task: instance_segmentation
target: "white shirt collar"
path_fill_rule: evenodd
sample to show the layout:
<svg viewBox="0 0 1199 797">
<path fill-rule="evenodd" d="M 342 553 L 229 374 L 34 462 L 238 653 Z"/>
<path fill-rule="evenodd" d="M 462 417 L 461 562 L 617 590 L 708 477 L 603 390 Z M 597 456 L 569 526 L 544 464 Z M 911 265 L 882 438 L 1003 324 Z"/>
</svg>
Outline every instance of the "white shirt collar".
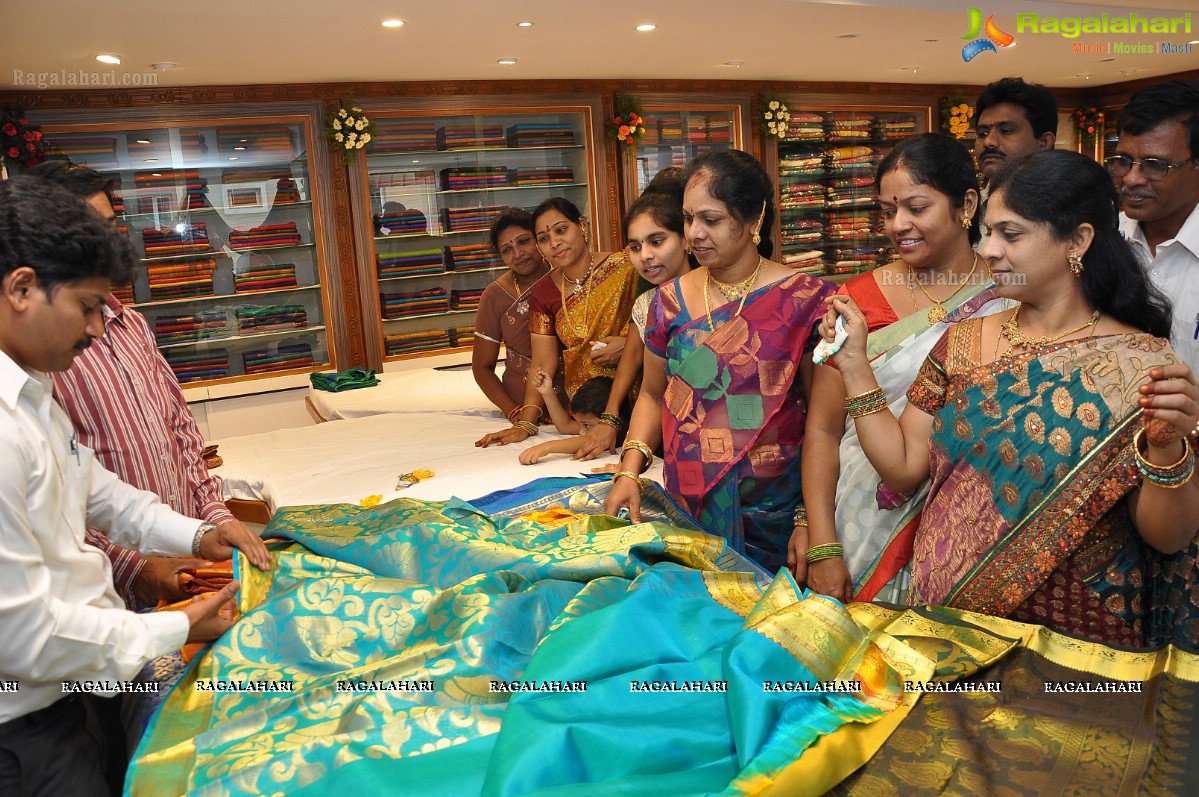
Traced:
<svg viewBox="0 0 1199 797">
<path fill-rule="evenodd" d="M 15 411 L 17 407 L 20 395 L 27 385 L 33 382 L 41 384 L 44 389 L 48 389 L 49 378 L 34 371 L 19 366 L 7 353 L 0 351 L 0 399 L 10 410 Z"/>
<path fill-rule="evenodd" d="M 1191 252 L 1194 257 L 1199 258 L 1199 205 L 1196 205 L 1176 235 L 1172 238 L 1162 242 L 1159 247 L 1175 242 L 1179 243 Z M 1121 212 L 1121 231 L 1126 239 L 1142 248 L 1147 256 L 1150 250 L 1147 239 L 1140 223 Z"/>
</svg>

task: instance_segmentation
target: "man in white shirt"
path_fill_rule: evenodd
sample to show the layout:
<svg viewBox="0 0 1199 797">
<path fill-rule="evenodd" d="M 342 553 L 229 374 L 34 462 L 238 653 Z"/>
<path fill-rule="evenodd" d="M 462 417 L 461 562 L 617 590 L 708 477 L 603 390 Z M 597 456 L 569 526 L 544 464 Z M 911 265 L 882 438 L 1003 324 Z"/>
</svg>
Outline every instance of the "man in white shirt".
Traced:
<svg viewBox="0 0 1199 797">
<path fill-rule="evenodd" d="M 215 528 L 170 510 L 152 494 L 129 487 L 95 463 L 92 450 L 78 444 L 68 418 L 53 400 L 49 371 L 64 370 L 104 329 L 101 309 L 115 279 L 125 275 L 133 261 L 128 243 L 66 190 L 35 177 L 18 177 L 0 183 L 0 585 L 0 795 L 96 795 L 106 793 L 96 740 L 83 729 L 83 709 L 62 684 L 103 681 L 113 684 L 131 679 L 146 661 L 178 648 L 185 642 L 218 638 L 232 623 L 230 606 L 237 584 L 177 612 L 137 614 L 127 611 L 114 590 L 108 558 L 83 540 L 87 526 L 119 530 L 120 544 L 166 555 L 195 555 L 207 560 L 228 559 L 236 546 L 259 568 L 270 567 L 270 557 L 260 539 Z"/>
<path fill-rule="evenodd" d="M 1172 80 L 1133 93 L 1127 106 L 1119 112 L 1117 148 L 1104 162 L 1120 190 L 1122 207 L 1121 228 L 1147 269 L 1151 280 L 1174 304 L 1171 344 L 1193 372 L 1199 372 L 1199 80 Z"/>
</svg>

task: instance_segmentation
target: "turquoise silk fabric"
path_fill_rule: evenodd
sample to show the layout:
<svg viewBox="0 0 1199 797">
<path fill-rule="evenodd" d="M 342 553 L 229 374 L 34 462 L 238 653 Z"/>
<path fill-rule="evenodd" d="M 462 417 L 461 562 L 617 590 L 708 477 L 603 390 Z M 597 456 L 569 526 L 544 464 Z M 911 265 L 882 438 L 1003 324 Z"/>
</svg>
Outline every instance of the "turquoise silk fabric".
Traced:
<svg viewBox="0 0 1199 797">
<path fill-rule="evenodd" d="M 722 539 L 665 522 L 676 511 L 662 496 L 646 495 L 646 505 L 659 520 L 633 525 L 597 514 L 607 483 L 543 496 L 498 518 L 465 503 L 400 500 L 369 509 L 345 505 L 283 508 L 268 527 L 276 567 L 264 574 L 239 561 L 241 620 L 202 656 L 168 697 L 138 749 L 126 786 L 129 795 L 359 794 L 466 795 L 681 795 L 766 793 L 817 739 L 908 710 L 916 697 L 903 693 L 902 679 L 928 677 L 933 663 L 885 633 L 866 630 L 836 602 L 800 591 L 785 573 L 771 582 L 728 551 Z M 857 693 L 768 692 L 763 681 L 832 680 L 864 684 Z M 290 692 L 212 691 L 207 685 L 291 683 Z M 345 690 L 338 682 L 375 682 L 376 691 Z M 512 683 L 548 687 L 553 691 L 511 690 Z"/>
</svg>

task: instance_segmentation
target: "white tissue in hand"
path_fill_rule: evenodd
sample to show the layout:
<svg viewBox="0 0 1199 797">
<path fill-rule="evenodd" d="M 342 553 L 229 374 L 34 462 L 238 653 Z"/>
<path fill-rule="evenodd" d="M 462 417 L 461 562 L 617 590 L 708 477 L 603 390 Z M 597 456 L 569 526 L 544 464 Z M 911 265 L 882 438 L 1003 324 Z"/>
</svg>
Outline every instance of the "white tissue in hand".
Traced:
<svg viewBox="0 0 1199 797">
<path fill-rule="evenodd" d="M 818 365 L 826 362 L 841 349 L 848 337 L 844 316 L 838 316 L 834 329 L 834 339 L 831 343 L 823 337 L 818 343 L 813 354 L 813 362 Z"/>
</svg>

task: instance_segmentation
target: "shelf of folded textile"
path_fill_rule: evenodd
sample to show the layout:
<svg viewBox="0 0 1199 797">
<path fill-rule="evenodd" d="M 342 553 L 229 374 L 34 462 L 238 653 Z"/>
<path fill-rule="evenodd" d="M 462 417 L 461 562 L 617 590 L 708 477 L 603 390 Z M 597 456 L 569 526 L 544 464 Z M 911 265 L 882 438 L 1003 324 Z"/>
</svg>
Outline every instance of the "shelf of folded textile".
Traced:
<svg viewBox="0 0 1199 797">
<path fill-rule="evenodd" d="M 311 182 L 315 164 L 313 115 L 283 113 L 267 121 L 221 118 L 105 125 L 103 133 L 83 125 L 45 125 L 67 144 L 61 153 L 112 178 L 118 225 L 128 236 L 143 263 L 130 286 L 121 288 L 121 300 L 144 315 L 158 345 L 182 383 L 194 384 L 303 371 L 334 363 L 326 260 L 330 257 L 321 230 L 332 228 Z"/>
<path fill-rule="evenodd" d="M 355 210 L 363 228 L 370 231 L 369 247 L 374 257 L 373 272 L 378 300 L 378 339 L 384 362 L 447 353 L 468 354 L 474 339 L 449 331 L 472 324 L 477 295 L 506 268 L 489 241 L 490 226 L 506 208 L 515 207 L 531 210 L 551 195 L 565 197 L 591 219 L 597 205 L 594 147 L 597 127 L 589 107 L 561 106 L 540 99 L 506 109 L 497 97 L 495 112 L 438 108 L 434 102 L 421 103 L 427 110 L 383 100 L 361 102 L 377 129 L 350 177 Z"/>
<path fill-rule="evenodd" d="M 894 252 L 884 233 L 883 222 L 874 186 L 876 166 L 898 141 L 929 129 L 930 109 L 923 107 L 809 107 L 796 103 L 790 106 L 791 118 L 786 138 L 777 142 L 777 173 L 780 197 L 778 218 L 781 261 L 800 271 L 831 277 L 838 282 L 893 260 Z"/>
</svg>

